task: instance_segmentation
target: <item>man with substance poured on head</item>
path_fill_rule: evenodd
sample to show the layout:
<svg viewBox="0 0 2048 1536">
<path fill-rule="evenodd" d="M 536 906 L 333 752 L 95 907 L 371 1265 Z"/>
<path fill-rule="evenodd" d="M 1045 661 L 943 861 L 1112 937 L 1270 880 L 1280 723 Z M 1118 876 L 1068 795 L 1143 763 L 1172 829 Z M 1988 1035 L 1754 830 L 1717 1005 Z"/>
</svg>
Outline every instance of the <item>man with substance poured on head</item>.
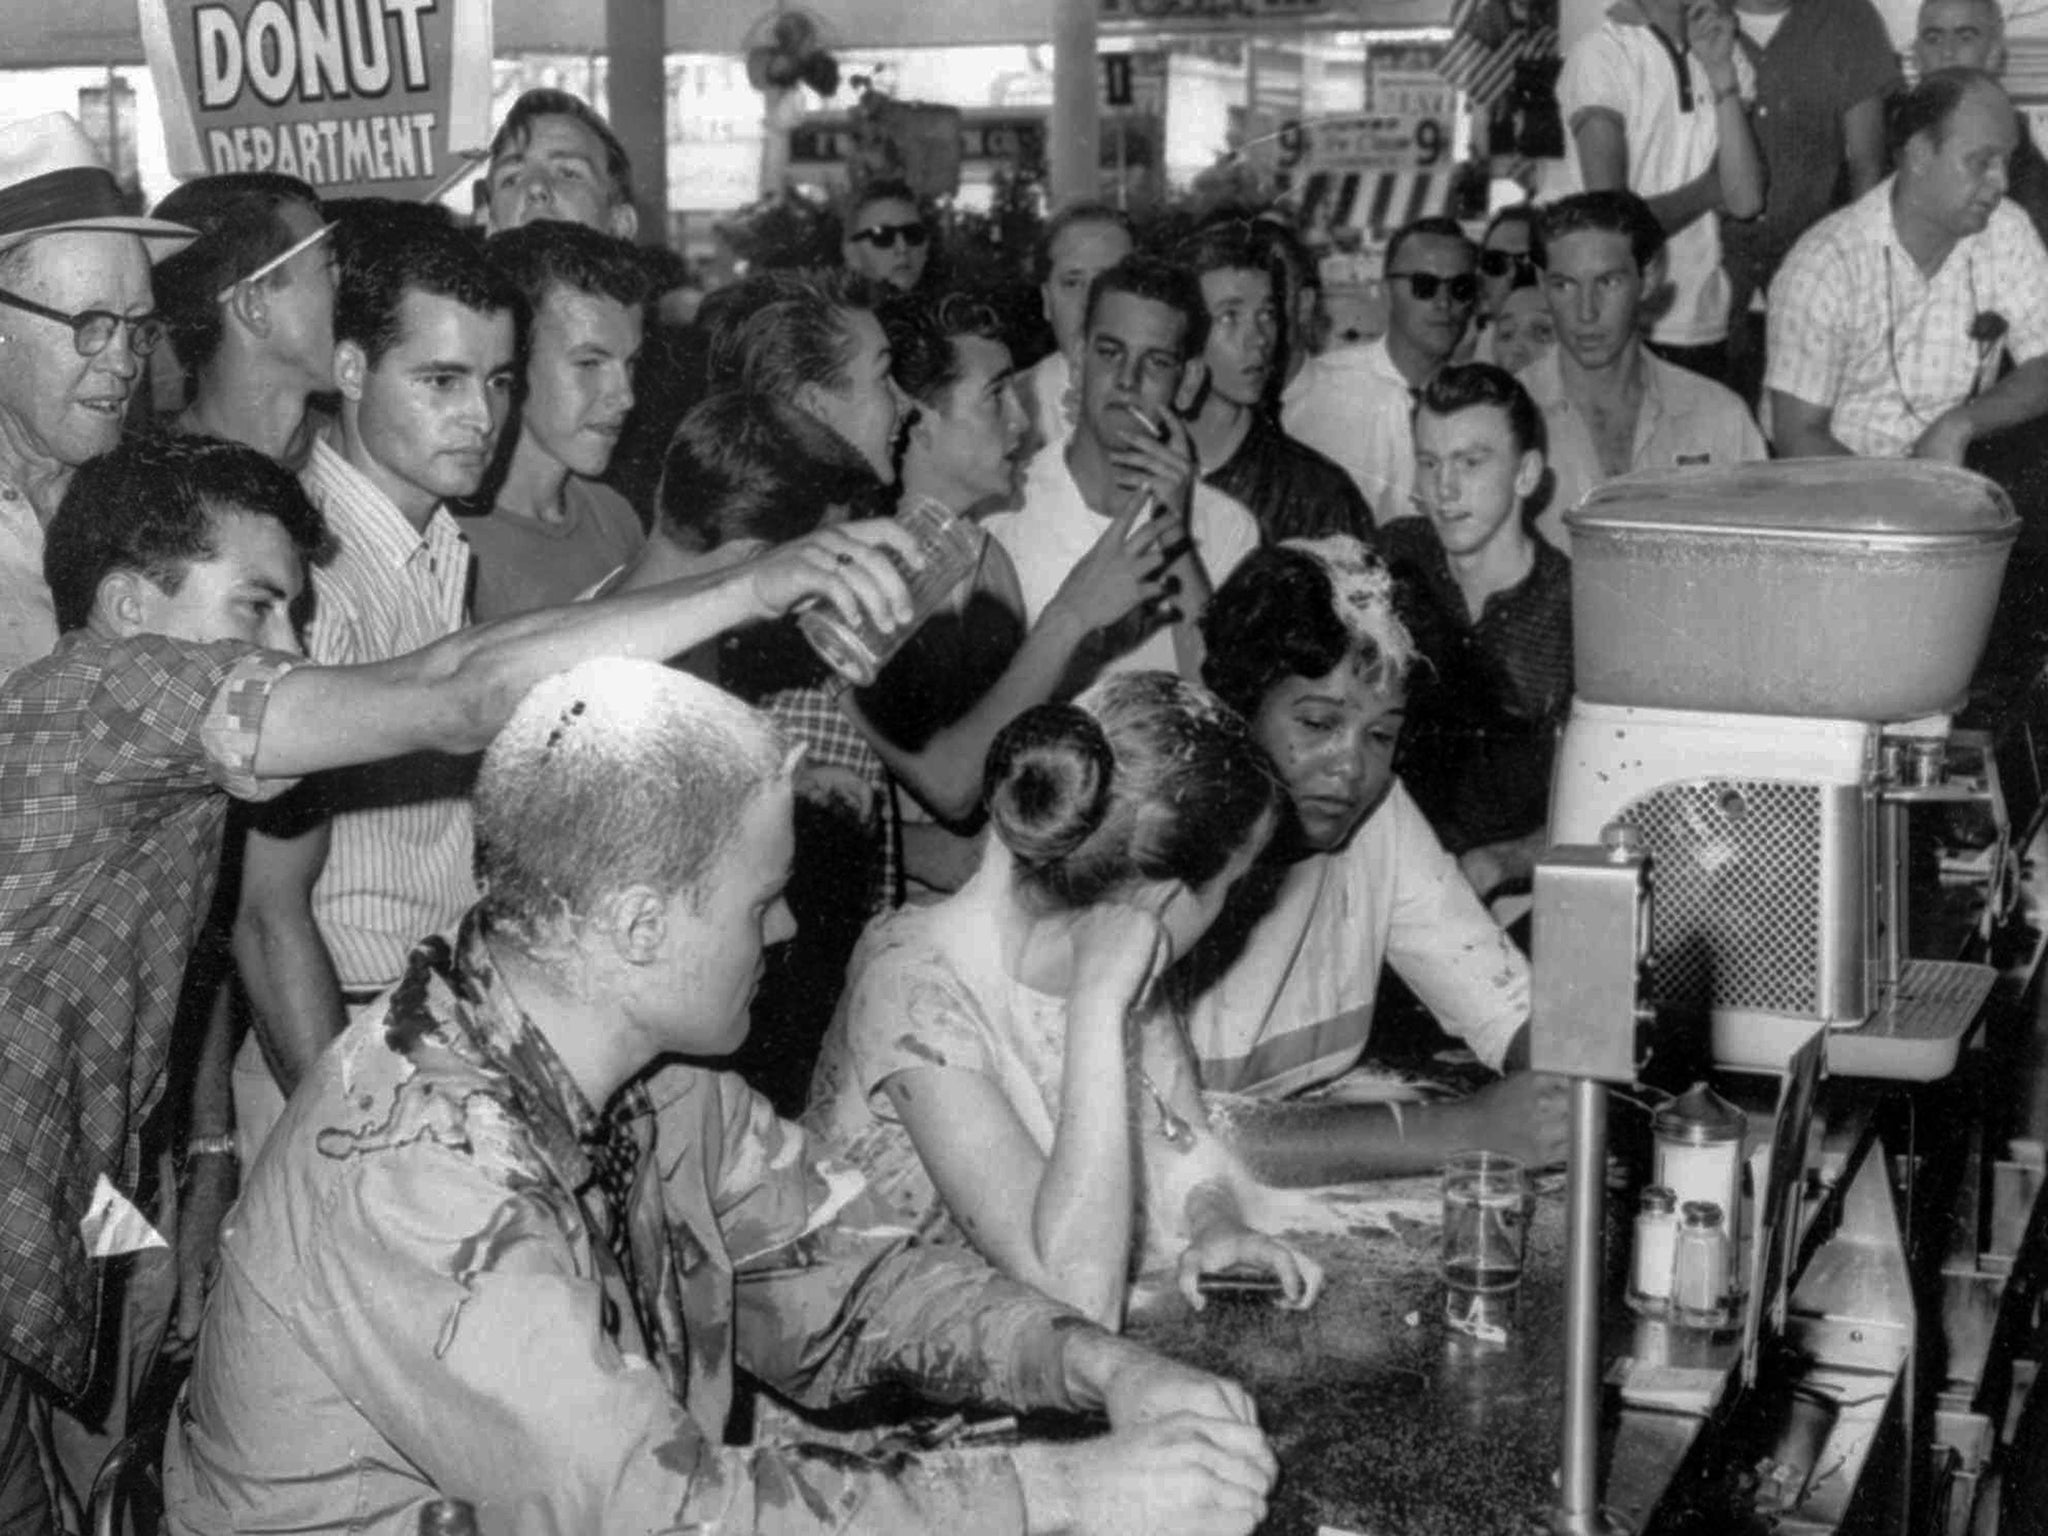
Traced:
<svg viewBox="0 0 2048 1536">
<path fill-rule="evenodd" d="M 404 1536 L 433 1497 L 468 1499 L 491 1532 L 724 1530 L 816 1536 L 825 1532 L 1243 1536 L 1261 1517 L 1276 1467 L 1241 1389 L 1115 1337 L 966 1253 L 913 1244 L 851 1169 L 824 1162 L 737 1077 L 674 1061 L 640 1082 L 660 1056 L 723 1057 L 741 1044 L 765 946 L 794 931 L 784 895 L 793 849 L 791 751 L 767 719 L 700 680 L 646 661 L 585 665 L 534 687 L 486 754 L 475 792 L 481 898 L 454 934 L 420 942 L 395 993 L 347 1033 L 311 1072 L 256 1167 L 223 1250 L 220 1278 L 166 1452 L 169 1530 L 191 1536 L 254 1528 L 353 1529 Z M 722 1443 L 738 1369 L 817 1408 L 885 1382 L 947 1402 L 1106 1411 L 1111 1434 L 1083 1442 L 865 1455 L 825 1446 Z"/>
</svg>

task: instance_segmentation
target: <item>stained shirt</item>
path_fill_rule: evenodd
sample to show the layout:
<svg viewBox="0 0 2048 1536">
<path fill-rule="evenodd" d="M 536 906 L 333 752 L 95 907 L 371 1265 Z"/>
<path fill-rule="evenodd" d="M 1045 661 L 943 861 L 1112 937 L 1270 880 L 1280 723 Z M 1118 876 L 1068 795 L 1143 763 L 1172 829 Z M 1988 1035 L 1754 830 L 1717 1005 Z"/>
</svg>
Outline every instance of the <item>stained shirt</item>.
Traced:
<svg viewBox="0 0 2048 1536">
<path fill-rule="evenodd" d="M 89 1258 L 78 1226 L 101 1174 L 132 1196 L 140 1168 L 139 1128 L 159 1097 L 184 968 L 212 897 L 229 798 L 261 799 L 284 791 L 291 781 L 252 777 L 270 691 L 296 660 L 236 643 L 192 644 L 150 634 L 116 641 L 80 631 L 67 636 L 54 654 L 11 672 L 0 687 L 0 1032 L 0 1351 L 69 1394 L 82 1390 L 90 1376 L 100 1271 Z"/>
<path fill-rule="evenodd" d="M 1204 1090 L 1279 1098 L 1337 1078 L 1357 1064 L 1370 1039 L 1382 965 L 1392 966 L 1447 1031 L 1462 1038 L 1485 1063 L 1499 1069 L 1515 1033 L 1528 1018 L 1530 978 L 1527 961 L 1493 921 L 1400 782 L 1340 850 L 1307 856 L 1287 866 L 1269 902 L 1233 905 L 1203 940 L 1235 958 L 1191 1003 L 1185 1015 Z"/>
<path fill-rule="evenodd" d="M 1374 512 L 1343 469 L 1325 455 L 1285 434 L 1264 412 L 1253 411 L 1246 434 L 1229 458 L 1203 476 L 1205 482 L 1241 504 L 1253 515 L 1266 542 L 1344 534 L 1374 543 Z"/>
<path fill-rule="evenodd" d="M 1996 206 L 1985 229 L 1958 241 L 1930 277 L 1899 242 L 1891 202 L 1895 180 L 1890 178 L 1806 232 L 1782 265 L 1770 290 L 1765 387 L 1830 411 L 1829 429 L 1853 454 L 1904 457 L 1938 416 L 1965 401 L 1985 374 L 1996 370 L 2000 344 L 2017 364 L 2048 353 L 2048 250 L 2026 216 L 2010 199 Z M 1978 342 L 1971 335 L 1976 317 L 1993 311 L 2007 322 L 2002 344 Z"/>
<path fill-rule="evenodd" d="M 1478 616 L 1471 615 L 1441 542 L 1426 519 L 1409 517 L 1387 528 L 1382 548 L 1397 577 L 1406 581 L 1409 626 L 1429 667 L 1414 681 L 1401 749 L 1400 773 L 1446 847 L 1452 854 L 1537 831 L 1547 822 L 1550 779 L 1558 737 L 1573 689 L 1570 560 L 1540 538 L 1534 540 L 1535 560 L 1522 580 L 1487 597 Z"/>
<path fill-rule="evenodd" d="M 925 1243 L 974 1246 L 974 1238 L 957 1223 L 883 1086 L 898 1073 L 941 1067 L 982 1077 L 997 1091 L 1041 1156 L 1051 1158 L 1064 1101 L 1070 998 L 1028 986 L 1007 971 L 990 891 L 1000 873 L 984 865 L 963 889 L 937 905 L 906 907 L 871 924 L 851 958 L 837 1013 L 820 1049 L 805 1124 L 832 1153 L 859 1169 L 884 1205 Z M 1157 1085 L 1184 1078 L 1192 1065 L 1179 1032 L 1160 1014 L 1135 1030 L 1134 1062 Z M 1185 1213 L 1140 1195 L 1137 1267 L 1145 1270 L 1173 1260 L 1187 1241 Z M 1160 1119 L 1148 1104 L 1136 1123 L 1141 1189 L 1165 1189 L 1174 1181 L 1158 1164 L 1183 1156 L 1160 1136 Z"/>
<path fill-rule="evenodd" d="M 345 1529 L 371 1536 L 411 1536 L 422 1504 L 438 1495 L 472 1501 L 489 1536 L 567 1532 L 1023 1532 L 1023 1497 L 1009 1456 L 997 1451 L 867 1457 L 803 1446 L 724 1447 L 721 1440 L 736 1366 L 807 1407 L 821 1407 L 886 1381 L 947 1401 L 1070 1408 L 1059 1369 L 1066 1331 L 1087 1323 L 963 1253 L 910 1247 L 850 1170 L 811 1157 L 804 1138 L 732 1075 L 670 1064 L 600 1117 L 504 986 L 472 918 L 454 939 L 422 943 L 388 1004 L 354 1023 L 309 1073 L 264 1149 L 223 1232 L 220 1275 L 165 1455 L 168 1528 L 181 1536 L 255 1530 Z M 623 1237 L 608 1224 L 600 1140 L 622 1117 L 633 1146 Z"/>
</svg>

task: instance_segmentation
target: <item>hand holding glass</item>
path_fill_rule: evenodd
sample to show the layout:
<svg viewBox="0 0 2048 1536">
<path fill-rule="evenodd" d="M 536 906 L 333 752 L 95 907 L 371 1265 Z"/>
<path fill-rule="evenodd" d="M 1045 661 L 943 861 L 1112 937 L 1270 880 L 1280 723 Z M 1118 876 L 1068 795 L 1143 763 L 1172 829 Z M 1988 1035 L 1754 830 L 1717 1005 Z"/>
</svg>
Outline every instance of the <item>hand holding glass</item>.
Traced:
<svg viewBox="0 0 2048 1536">
<path fill-rule="evenodd" d="M 903 574 L 911 596 L 913 615 L 908 623 L 888 630 L 871 615 L 862 612 L 856 624 L 825 603 L 806 604 L 798 613 L 798 625 L 822 659 L 855 687 L 872 684 L 882 667 L 978 565 L 985 535 L 972 523 L 933 498 L 920 497 L 898 509 L 894 520 L 916 539 L 924 564 L 914 569 L 890 551 L 885 551 Z"/>
</svg>

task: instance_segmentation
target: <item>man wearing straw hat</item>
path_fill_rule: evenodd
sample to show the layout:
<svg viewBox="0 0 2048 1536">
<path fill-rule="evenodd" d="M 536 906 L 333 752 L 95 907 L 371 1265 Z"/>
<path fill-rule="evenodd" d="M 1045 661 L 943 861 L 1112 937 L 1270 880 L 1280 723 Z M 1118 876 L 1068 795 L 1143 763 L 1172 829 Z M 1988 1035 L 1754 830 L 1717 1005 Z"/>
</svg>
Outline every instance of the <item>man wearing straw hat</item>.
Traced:
<svg viewBox="0 0 2048 1536">
<path fill-rule="evenodd" d="M 0 673 L 50 652 L 57 638 L 53 608 L 42 574 L 43 532 L 76 468 L 119 441 L 129 399 L 146 357 L 164 334 L 153 308 L 151 265 L 188 243 L 193 232 L 179 225 L 135 215 L 76 120 L 55 112 L 0 128 Z"/>
</svg>

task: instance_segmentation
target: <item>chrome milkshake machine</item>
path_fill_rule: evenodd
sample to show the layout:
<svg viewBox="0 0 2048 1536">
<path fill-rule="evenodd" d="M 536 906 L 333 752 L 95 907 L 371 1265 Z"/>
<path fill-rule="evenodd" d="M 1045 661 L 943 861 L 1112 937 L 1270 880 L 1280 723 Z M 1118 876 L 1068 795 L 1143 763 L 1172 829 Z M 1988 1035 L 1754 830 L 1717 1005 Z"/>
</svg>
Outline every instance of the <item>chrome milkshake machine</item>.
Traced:
<svg viewBox="0 0 2048 1536">
<path fill-rule="evenodd" d="M 1881 1155 L 1842 1171 L 1837 1237 L 1795 1261 L 1813 1085 L 1820 1074 L 1927 1080 L 1946 1076 L 1995 979 L 1990 967 L 1911 954 L 1911 814 L 1922 805 L 1970 806 L 1995 829 L 1989 868 L 2003 869 L 2004 811 L 1988 746 L 1950 729 L 1983 649 L 2018 521 L 2000 490 L 1971 472 L 1909 461 L 1825 460 L 1630 474 L 1602 487 L 1571 513 L 1576 691 L 1552 783 L 1550 849 L 1536 870 L 1531 1065 L 1573 1080 L 1568 1195 L 1563 1450 L 1554 1527 L 1562 1536 L 1600 1536 L 1629 1491 L 1599 1488 L 1607 1085 L 1635 1083 L 1646 1055 L 1675 1042 L 1726 1070 L 1783 1075 L 1772 1160 L 1772 1215 L 1757 1219 L 1744 1340 L 1684 1356 L 1694 1379 L 1754 1377 L 1759 1327 L 1797 1334 L 1821 1395 L 1842 1379 L 1889 1382 L 1872 1401 L 1889 1402 L 1910 1355 L 1913 1311 Z M 1861 1468 L 1883 1407 L 1834 1431 Z M 1844 1309 L 1870 1326 L 1835 1330 Z"/>
<path fill-rule="evenodd" d="M 1628 827 L 1656 870 L 1656 923 L 1649 947 L 1651 997 L 1661 1018 L 1703 1021 L 1717 1066 L 1775 1072 L 1817 1028 L 1826 1028 L 1829 1071 L 1844 1075 L 1927 1080 L 1945 1076 L 1992 983 L 1990 968 L 1911 954 L 1910 820 L 1919 807 L 1973 805 L 1995 839 L 1987 857 L 1993 880 L 2003 863 L 2005 814 L 1988 745 L 1950 727 L 1982 653 L 2018 521 L 2000 490 L 1968 471 L 1923 462 L 1835 459 L 1637 473 L 1606 484 L 1571 513 L 1576 690 L 1553 781 L 1550 836 L 1559 845 L 1596 845 L 1610 823 Z"/>
</svg>

